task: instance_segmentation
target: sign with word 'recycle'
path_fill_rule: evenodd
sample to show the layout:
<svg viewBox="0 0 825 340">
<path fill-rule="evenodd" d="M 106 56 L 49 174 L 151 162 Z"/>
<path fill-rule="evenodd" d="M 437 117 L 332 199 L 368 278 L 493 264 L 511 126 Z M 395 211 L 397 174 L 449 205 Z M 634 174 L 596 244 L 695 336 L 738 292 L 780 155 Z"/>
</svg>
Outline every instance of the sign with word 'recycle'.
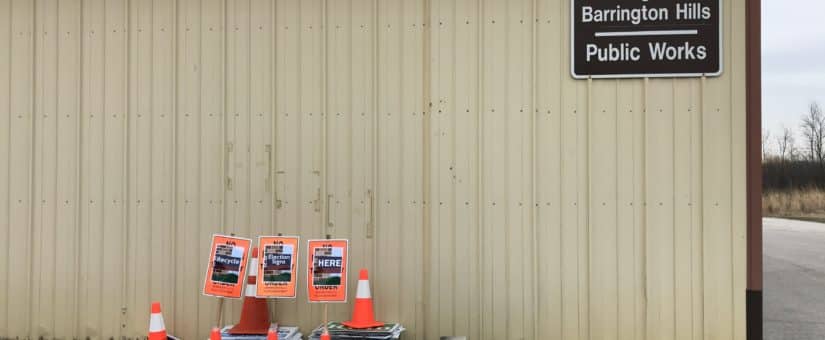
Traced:
<svg viewBox="0 0 825 340">
<path fill-rule="evenodd" d="M 204 281 L 203 294 L 216 297 L 237 298 L 242 298 L 242 290 L 246 276 L 248 256 L 250 250 L 251 240 L 244 238 L 215 234 L 213 236 L 207 266 L 206 276 Z"/>
<path fill-rule="evenodd" d="M 722 72 L 722 33 L 721 0 L 571 0 L 571 45 L 571 73 L 574 78 L 618 78 L 719 76 Z"/>
</svg>

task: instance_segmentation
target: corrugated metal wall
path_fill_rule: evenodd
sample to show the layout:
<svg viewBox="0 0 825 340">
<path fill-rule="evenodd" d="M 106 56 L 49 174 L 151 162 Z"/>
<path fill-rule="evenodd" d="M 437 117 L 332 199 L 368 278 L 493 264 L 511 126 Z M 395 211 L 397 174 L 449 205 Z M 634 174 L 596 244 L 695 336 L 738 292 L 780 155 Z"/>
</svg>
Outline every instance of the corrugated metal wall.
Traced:
<svg viewBox="0 0 825 340">
<path fill-rule="evenodd" d="M 725 72 L 719 79 L 573 80 L 569 74 L 569 0 L 458 0 L 454 1 L 350 0 L 0 1 L 0 250 L 0 338 L 134 338 L 146 335 L 150 300 L 162 300 L 168 329 L 187 339 L 205 338 L 214 320 L 216 300 L 199 295 L 211 233 L 220 232 L 250 237 L 280 232 L 314 239 L 326 235 L 351 239 L 352 268 L 369 267 L 380 319 L 404 322 L 408 339 L 434 339 L 441 334 L 464 334 L 476 339 L 744 339 L 745 273 L 745 1 L 724 1 Z M 301 288 L 297 300 L 272 301 L 273 316 L 283 324 L 299 324 L 306 332 L 321 321 L 322 307 L 306 303 L 306 290 Z M 330 312 L 337 320 L 348 317 L 349 305 L 333 305 Z M 239 300 L 225 307 L 230 323 L 239 317 Z"/>
</svg>

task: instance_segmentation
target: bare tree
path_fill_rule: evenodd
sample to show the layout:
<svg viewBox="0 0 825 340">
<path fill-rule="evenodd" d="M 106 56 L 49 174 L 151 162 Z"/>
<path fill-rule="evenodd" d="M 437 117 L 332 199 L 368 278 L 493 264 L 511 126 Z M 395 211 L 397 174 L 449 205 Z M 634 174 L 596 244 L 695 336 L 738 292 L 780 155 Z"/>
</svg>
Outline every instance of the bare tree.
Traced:
<svg viewBox="0 0 825 340">
<path fill-rule="evenodd" d="M 790 128 L 784 127 L 783 128 L 782 134 L 776 137 L 777 141 L 776 140 L 778 151 L 778 156 L 780 160 L 783 164 L 787 162 L 794 161 L 797 153 L 795 145 L 795 139 L 793 131 Z"/>
<path fill-rule="evenodd" d="M 822 167 L 825 156 L 823 145 L 823 139 L 825 139 L 825 117 L 819 104 L 815 102 L 810 104 L 808 112 L 802 118 L 802 125 L 801 123 L 802 132 L 806 145 L 806 155 L 809 160 L 817 163 Z"/>
<path fill-rule="evenodd" d="M 767 160 L 769 155 L 770 155 L 769 150 L 768 150 L 771 137 L 770 131 L 766 129 L 762 129 L 762 139 L 761 144 L 762 156 L 762 160 L 763 162 Z"/>
</svg>

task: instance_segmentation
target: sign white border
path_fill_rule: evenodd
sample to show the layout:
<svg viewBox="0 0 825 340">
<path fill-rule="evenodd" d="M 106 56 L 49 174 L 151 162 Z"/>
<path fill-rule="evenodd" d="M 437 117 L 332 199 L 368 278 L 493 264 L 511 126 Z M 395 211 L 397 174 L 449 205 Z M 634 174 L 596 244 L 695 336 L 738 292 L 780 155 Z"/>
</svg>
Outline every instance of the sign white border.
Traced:
<svg viewBox="0 0 825 340">
<path fill-rule="evenodd" d="M 575 0 L 570 0 L 570 70 L 571 76 L 575 79 L 606 79 L 629 78 L 677 78 L 700 77 L 720 77 L 724 70 L 724 32 L 723 9 L 723 4 L 722 0 L 718 0 L 719 16 L 719 70 L 714 73 L 662 73 L 640 74 L 622 74 L 600 75 L 579 75 L 575 73 Z"/>
<path fill-rule="evenodd" d="M 208 274 L 211 263 L 207 261 L 206 271 L 204 275 L 204 283 L 201 289 L 202 296 L 207 296 L 219 298 L 237 299 L 243 299 L 245 294 L 246 280 L 246 270 L 248 270 L 249 263 L 251 259 L 252 243 L 252 239 L 241 237 L 222 234 L 217 233 L 213 233 L 210 240 L 209 257 L 210 260 L 212 255 L 215 238 L 216 236 L 239 239 L 249 241 L 250 248 L 246 250 L 248 251 L 246 266 L 242 280 L 239 277 L 241 289 L 241 296 L 236 298 L 237 297 L 230 297 L 211 294 L 206 293 L 204 289 L 209 278 Z"/>
<path fill-rule="evenodd" d="M 298 280 L 300 275 L 300 240 L 300 236 L 275 235 L 269 236 L 259 235 L 257 239 L 258 243 L 257 247 L 259 248 L 259 267 L 263 266 L 262 265 L 263 251 L 261 241 L 261 239 L 265 237 L 270 238 L 274 237 L 287 238 L 292 238 L 296 239 L 296 248 L 294 251 L 296 255 L 293 260 L 295 264 L 294 292 L 293 296 L 259 296 L 256 291 L 256 298 L 273 299 L 296 299 L 299 286 Z M 263 275 L 258 267 L 259 271 L 258 275 L 262 276 Z"/>
<path fill-rule="evenodd" d="M 349 260 L 350 254 L 349 243 L 349 239 L 308 239 L 307 242 L 307 289 L 307 295 L 308 303 L 312 304 L 323 303 L 348 303 L 348 291 L 349 287 L 348 283 L 349 277 L 349 267 L 350 263 Z M 311 280 L 309 280 L 310 273 L 309 260 L 312 252 L 311 253 L 310 242 L 317 242 L 320 241 L 320 242 L 327 241 L 344 241 L 346 244 L 346 255 L 344 272 L 346 277 L 343 281 L 344 287 L 344 301 L 330 301 L 326 300 L 312 301 L 309 292 L 309 286 L 313 285 Z"/>
</svg>

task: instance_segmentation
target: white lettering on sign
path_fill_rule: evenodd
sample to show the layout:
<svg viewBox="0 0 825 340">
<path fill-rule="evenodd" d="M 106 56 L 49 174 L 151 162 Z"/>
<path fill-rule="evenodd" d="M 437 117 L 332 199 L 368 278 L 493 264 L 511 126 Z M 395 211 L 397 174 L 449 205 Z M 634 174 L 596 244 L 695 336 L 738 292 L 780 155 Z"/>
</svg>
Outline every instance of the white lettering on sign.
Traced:
<svg viewBox="0 0 825 340">
<path fill-rule="evenodd" d="M 285 265 L 290 263 L 292 256 L 288 254 L 268 254 L 266 255 L 267 263 L 268 263 L 272 265 Z"/>
<path fill-rule="evenodd" d="M 638 8 L 624 8 L 620 5 L 616 5 L 615 8 L 602 9 L 584 5 L 581 9 L 581 23 L 630 23 L 634 25 L 639 25 L 646 22 L 665 21 L 670 20 L 670 12 L 669 8 L 653 8 L 643 5 Z M 676 16 L 676 20 L 709 20 L 712 16 L 712 8 L 697 2 L 694 3 L 677 3 L 675 7 Z"/>
<path fill-rule="evenodd" d="M 687 42 L 680 46 L 672 46 L 665 42 L 658 42 L 654 43 L 649 43 L 650 52 L 653 60 L 667 60 L 671 61 L 680 60 L 705 60 L 707 57 L 707 50 L 706 46 L 693 46 Z"/>
<path fill-rule="evenodd" d="M 639 8 L 625 8 L 619 5 L 614 8 L 608 9 L 595 9 L 591 6 L 582 6 L 582 23 L 627 22 L 638 25 L 644 22 L 661 20 L 665 21 L 669 19 L 669 10 L 666 8 L 649 8 L 643 5 Z"/>
<path fill-rule="evenodd" d="M 637 47 L 632 46 L 628 43 L 623 43 L 617 46 L 610 44 L 605 48 L 599 48 L 599 46 L 595 44 L 588 44 L 586 56 L 587 62 L 591 62 L 594 57 L 600 62 L 627 61 L 639 61 L 641 58 L 641 49 Z"/>
<path fill-rule="evenodd" d="M 233 257 L 228 257 L 219 256 L 215 257 L 215 262 L 232 265 L 240 265 L 240 259 Z"/>
<path fill-rule="evenodd" d="M 342 260 L 340 258 L 338 259 L 321 259 L 317 260 L 317 266 L 322 268 L 326 268 L 330 267 L 334 268 L 335 267 L 341 267 Z"/>
<path fill-rule="evenodd" d="M 676 20 L 707 20 L 711 19 L 711 8 L 704 5 L 700 3 L 694 3 L 684 4 L 680 3 L 676 5 Z"/>
</svg>

